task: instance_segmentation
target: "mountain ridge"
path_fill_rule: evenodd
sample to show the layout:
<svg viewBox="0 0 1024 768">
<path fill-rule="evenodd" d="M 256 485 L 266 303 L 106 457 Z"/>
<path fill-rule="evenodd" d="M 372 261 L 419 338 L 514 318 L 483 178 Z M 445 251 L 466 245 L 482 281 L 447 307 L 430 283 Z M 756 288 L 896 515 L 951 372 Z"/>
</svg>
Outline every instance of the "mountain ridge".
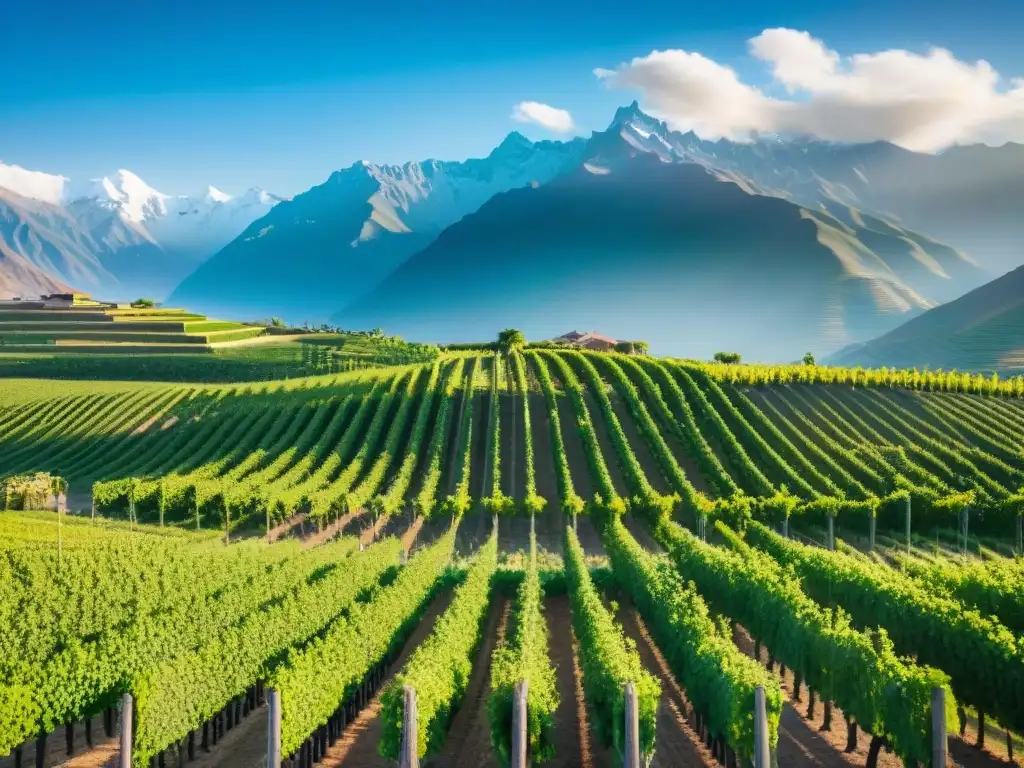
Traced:
<svg viewBox="0 0 1024 768">
<path fill-rule="evenodd" d="M 870 217 L 856 225 L 775 196 L 755 195 L 743 178 L 730 179 L 695 162 L 669 161 L 638 146 L 616 120 L 607 131 L 593 134 L 578 165 L 543 186 L 505 191 L 440 234 L 434 242 L 405 262 L 368 295 L 331 318 L 347 327 L 380 327 L 426 341 L 483 340 L 505 325 L 520 327 L 532 338 L 548 338 L 574 326 L 599 327 L 626 338 L 644 338 L 667 353 L 709 355 L 721 345 L 736 348 L 753 359 L 787 359 L 798 349 L 832 350 L 849 340 L 868 338 L 936 305 L 914 286 L 932 272 L 925 265 L 983 282 L 981 273 L 957 252 Z M 727 306 L 739 322 L 715 319 L 718 336 L 682 346 L 667 327 L 700 327 Z M 863 232 L 887 246 L 890 262 L 903 249 L 899 271 L 858 239 Z M 775 327 L 777 340 L 743 331 L 743 327 Z M 466 315 L 474 317 L 476 336 L 467 338 Z M 776 297 L 767 303 L 761 291 L 770 285 Z M 680 302 L 696 309 L 678 309 Z"/>
<path fill-rule="evenodd" d="M 281 200 L 257 187 L 238 197 L 229 196 L 211 186 L 198 197 L 166 195 L 152 188 L 133 172 L 122 169 L 106 176 L 80 181 L 0 163 L 0 243 L 35 268 L 47 272 L 56 283 L 72 285 L 113 300 L 128 300 L 144 294 L 160 300 L 196 266 Z M 10 277 L 10 291 L 17 284 Z"/>
<path fill-rule="evenodd" d="M 240 316 L 290 315 L 302 320 L 319 320 L 366 292 L 415 252 L 426 246 L 445 228 L 481 206 L 495 194 L 512 187 L 549 181 L 576 159 L 584 144 L 584 140 L 532 142 L 513 131 L 487 157 L 456 161 L 429 160 L 380 165 L 362 161 L 332 172 L 323 183 L 274 208 L 179 285 L 169 300 L 217 314 Z M 277 269 L 274 281 L 249 280 L 244 273 L 253 270 L 256 277 Z M 237 287 L 238 298 L 227 297 L 221 289 L 227 280 Z M 278 267 L 287 258 L 289 268 L 283 272 Z M 323 285 L 332 285 L 334 293 L 324 293 Z"/>
</svg>

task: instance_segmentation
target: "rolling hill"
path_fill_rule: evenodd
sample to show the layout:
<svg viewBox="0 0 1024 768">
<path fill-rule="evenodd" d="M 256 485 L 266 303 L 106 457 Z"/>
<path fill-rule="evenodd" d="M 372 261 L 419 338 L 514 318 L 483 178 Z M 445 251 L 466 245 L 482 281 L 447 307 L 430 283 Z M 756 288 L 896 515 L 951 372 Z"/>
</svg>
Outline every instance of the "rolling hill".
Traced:
<svg viewBox="0 0 1024 768">
<path fill-rule="evenodd" d="M 947 304 L 937 307 L 872 341 L 845 349 L 836 354 L 830 362 L 842 365 L 935 368 L 1011 373 L 1024 372 L 1024 266 L 1019 268 Z"/>
<path fill-rule="evenodd" d="M 369 295 L 333 317 L 345 327 L 379 327 L 422 340 L 482 340 L 513 324 L 532 338 L 548 338 L 575 327 L 598 327 L 619 337 L 646 339 L 661 353 L 707 356 L 722 348 L 735 349 L 751 359 L 790 359 L 810 349 L 820 354 L 878 334 L 936 305 L 933 294 L 953 291 L 950 275 L 976 286 L 984 274 L 960 253 L 853 210 L 847 222 L 824 211 L 801 207 L 783 199 L 755 194 L 741 176 L 728 177 L 691 162 L 669 162 L 634 145 L 618 126 L 590 138 L 584 163 L 544 186 L 507 191 L 448 229 L 431 245 L 408 260 Z"/>
</svg>

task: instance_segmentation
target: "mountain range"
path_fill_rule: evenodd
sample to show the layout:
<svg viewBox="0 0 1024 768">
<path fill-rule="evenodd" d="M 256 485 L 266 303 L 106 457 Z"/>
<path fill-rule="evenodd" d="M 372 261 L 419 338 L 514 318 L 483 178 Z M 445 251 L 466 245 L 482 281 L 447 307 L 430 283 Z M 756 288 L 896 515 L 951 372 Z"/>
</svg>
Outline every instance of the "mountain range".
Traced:
<svg viewBox="0 0 1024 768">
<path fill-rule="evenodd" d="M 23 268 L 3 267 L 4 295 L 38 293 L 41 286 L 36 270 L 48 274 L 53 281 L 115 300 L 129 300 L 142 295 L 161 300 L 200 263 L 236 237 L 252 221 L 266 214 L 281 199 L 257 188 L 235 198 L 211 187 L 194 196 L 170 196 L 153 189 L 131 171 L 121 170 L 101 178 L 78 181 L 0 163 L 0 252 L 7 254 L 4 264 L 14 264 L 15 255 Z"/>
<path fill-rule="evenodd" d="M 172 198 L 153 191 L 127 171 L 81 186 L 55 176 L 12 185 L 0 165 L 0 228 L 12 209 L 27 225 L 15 251 L 29 265 L 86 291 L 113 284 L 215 315 L 247 319 L 279 315 L 294 322 L 332 320 L 346 327 L 379 327 L 423 341 L 483 340 L 511 324 L 540 339 L 578 326 L 651 342 L 660 353 L 701 356 L 726 348 L 752 359 L 793 359 L 809 349 L 819 356 L 853 348 L 957 298 L 1021 263 L 1019 201 L 1024 198 L 1024 146 L 956 147 L 936 155 L 910 152 L 888 143 L 838 144 L 797 136 L 761 136 L 750 142 L 708 141 L 672 129 L 634 104 L 619 108 L 607 130 L 568 141 L 531 141 L 514 131 L 485 158 L 379 165 L 363 161 L 332 173 L 322 184 L 284 202 L 259 190 L 232 200 L 212 189 L 195 197 Z"/>
<path fill-rule="evenodd" d="M 261 316 L 276 314 L 298 319 L 322 320 L 375 287 L 407 259 L 434 241 L 444 229 L 477 209 L 497 194 L 516 187 L 545 184 L 580 161 L 585 141 L 532 143 L 519 133 L 511 133 L 488 157 L 460 162 L 429 160 L 398 165 L 377 165 L 361 162 L 332 174 L 324 183 L 279 205 L 193 273 L 171 294 L 171 303 L 204 308 L 209 313 L 225 316 Z"/>
<path fill-rule="evenodd" d="M 854 211 L 847 220 L 776 197 L 754 194 L 741 182 L 693 162 L 670 162 L 630 142 L 629 125 L 617 124 L 591 138 L 578 165 L 545 185 L 519 188 L 493 197 L 479 210 L 446 229 L 432 244 L 407 260 L 375 289 L 333 318 L 344 327 L 381 327 L 423 340 L 483 340 L 493 328 L 519 326 L 529 338 L 548 338 L 573 327 L 606 329 L 619 337 L 645 339 L 661 352 L 708 357 L 725 345 L 755 359 L 788 359 L 798 349 L 831 350 L 878 334 L 954 295 L 953 283 L 979 285 L 985 274 L 962 254 L 895 225 Z"/>
<path fill-rule="evenodd" d="M 664 158 L 698 163 L 721 172 L 738 174 L 758 193 L 784 197 L 805 206 L 834 210 L 852 207 L 881 216 L 970 254 L 995 277 L 1023 264 L 1024 218 L 1020 214 L 1024 191 L 1024 145 L 1009 143 L 996 148 L 984 145 L 955 146 L 936 154 L 913 152 L 885 141 L 857 144 L 827 142 L 801 136 L 762 136 L 753 142 L 705 141 L 691 132 L 681 133 L 670 130 L 666 124 L 641 112 L 636 102 L 619 110 L 614 121 L 625 126 L 629 141 Z"/>
</svg>

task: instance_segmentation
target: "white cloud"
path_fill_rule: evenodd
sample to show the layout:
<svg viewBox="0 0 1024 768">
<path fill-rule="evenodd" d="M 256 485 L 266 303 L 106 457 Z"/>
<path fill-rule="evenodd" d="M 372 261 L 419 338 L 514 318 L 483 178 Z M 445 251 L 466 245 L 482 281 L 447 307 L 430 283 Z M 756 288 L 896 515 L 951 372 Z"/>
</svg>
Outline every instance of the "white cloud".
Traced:
<svg viewBox="0 0 1024 768">
<path fill-rule="evenodd" d="M 806 32 L 781 28 L 769 29 L 748 41 L 749 54 L 768 66 L 774 82 L 784 88 L 787 97 L 771 97 L 761 89 L 741 81 L 735 71 L 700 54 L 681 50 L 655 51 L 619 66 L 616 70 L 598 69 L 593 73 L 612 87 L 640 90 L 650 111 L 680 130 L 693 130 L 702 137 L 744 140 L 754 132 L 798 132 L 836 141 L 870 141 L 884 139 L 916 151 L 934 151 L 959 143 L 1024 141 L 1024 80 L 1016 79 L 1006 85 L 987 61 L 971 63 L 958 60 L 948 50 L 933 48 L 923 55 L 899 49 L 843 57 Z"/>
<path fill-rule="evenodd" d="M 514 106 L 512 118 L 520 122 L 537 124 L 553 132 L 564 133 L 573 130 L 574 126 L 570 113 L 565 110 L 556 108 L 549 105 L 532 101 L 523 101 Z"/>
</svg>

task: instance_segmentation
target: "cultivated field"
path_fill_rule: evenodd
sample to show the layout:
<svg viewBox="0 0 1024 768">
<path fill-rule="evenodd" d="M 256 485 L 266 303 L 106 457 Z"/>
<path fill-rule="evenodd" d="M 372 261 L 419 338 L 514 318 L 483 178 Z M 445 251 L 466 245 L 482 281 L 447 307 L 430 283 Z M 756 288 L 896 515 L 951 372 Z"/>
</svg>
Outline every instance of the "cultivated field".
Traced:
<svg viewBox="0 0 1024 768">
<path fill-rule="evenodd" d="M 1024 719 L 1024 568 L 1019 557 L 1024 494 L 1024 383 L 954 374 L 721 365 L 529 347 L 511 355 L 465 350 L 425 360 L 280 381 L 230 385 L 0 380 L 0 476 L 48 472 L 67 480 L 68 516 L 38 513 L 0 512 L 0 755 L 0 764 L 97 765 L 116 757 L 121 696 L 133 696 L 132 760 L 236 766 L 266 765 L 269 690 L 280 696 L 282 758 L 304 764 L 393 766 L 402 748 L 405 685 L 417 691 L 417 752 L 429 766 L 508 765 L 516 683 L 527 681 L 527 745 L 534 765 L 619 766 L 625 743 L 624 684 L 636 689 L 639 751 L 658 767 L 744 763 L 755 754 L 755 690 L 764 691 L 768 739 L 780 766 L 927 765 L 932 759 L 935 691 L 944 691 L 950 765 L 993 766 L 1020 759 Z"/>
</svg>

